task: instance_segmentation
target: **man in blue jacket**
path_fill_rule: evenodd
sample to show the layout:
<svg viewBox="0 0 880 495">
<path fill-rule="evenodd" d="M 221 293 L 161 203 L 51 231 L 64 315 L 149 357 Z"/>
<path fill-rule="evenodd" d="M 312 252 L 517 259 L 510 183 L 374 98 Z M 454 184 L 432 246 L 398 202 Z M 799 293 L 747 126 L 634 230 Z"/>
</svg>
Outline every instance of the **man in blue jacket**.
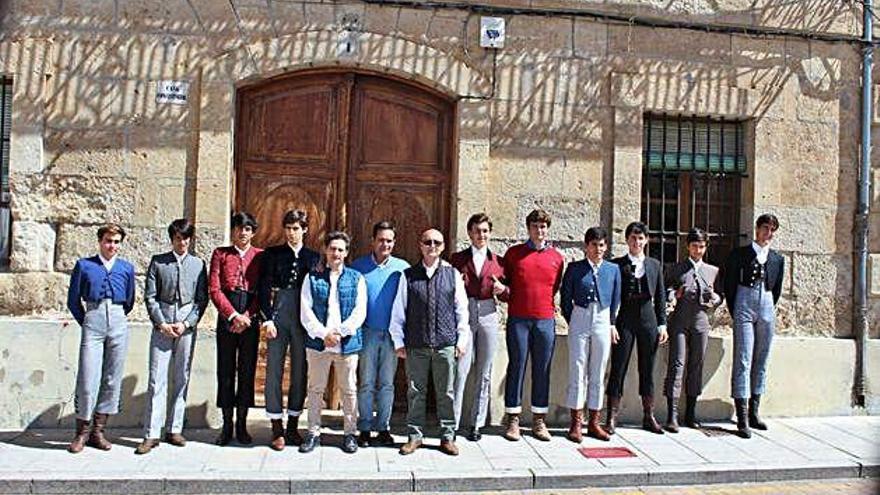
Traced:
<svg viewBox="0 0 880 495">
<path fill-rule="evenodd" d="M 349 235 L 335 231 L 327 234 L 324 241 L 325 266 L 321 270 L 313 269 L 304 280 L 301 293 L 300 318 L 308 337 L 305 342 L 309 373 L 308 380 L 308 416 L 309 430 L 299 448 L 302 453 L 310 452 L 320 444 L 322 400 L 327 384 L 331 366 L 335 368 L 336 383 L 341 392 L 344 423 L 343 452 L 352 453 L 357 451 L 357 380 L 358 354 L 362 347 L 362 326 L 366 317 L 367 307 L 367 289 L 363 276 L 356 270 L 344 266 L 350 243 Z"/>
<path fill-rule="evenodd" d="M 569 381 L 566 402 L 571 411 L 571 420 L 568 437 L 572 442 L 581 443 L 582 437 L 583 407 L 585 403 L 589 412 L 588 435 L 603 441 L 609 441 L 609 435 L 601 427 L 599 419 L 604 389 L 603 385 L 606 365 L 611 352 L 611 343 L 618 341 L 614 323 L 620 303 L 621 291 L 621 277 L 617 265 L 603 260 L 608 247 L 606 230 L 600 227 L 592 227 L 586 231 L 584 239 L 586 259 L 571 263 L 565 271 L 561 289 L 561 305 L 563 315 L 569 325 L 568 343 L 569 347 Z"/>
<path fill-rule="evenodd" d="M 107 224 L 98 229 L 99 255 L 79 259 L 72 272 L 67 301 L 68 309 L 81 328 L 81 339 L 75 397 L 76 433 L 68 448 L 70 453 L 79 453 L 87 445 L 103 450 L 110 450 L 111 445 L 103 433 L 109 416 L 118 412 L 121 382 L 128 343 L 128 328 L 127 315 L 134 306 L 135 278 L 134 266 L 127 261 L 118 257 L 118 252 L 126 234 L 121 225 Z M 87 428 L 92 422 L 91 431 Z"/>
</svg>

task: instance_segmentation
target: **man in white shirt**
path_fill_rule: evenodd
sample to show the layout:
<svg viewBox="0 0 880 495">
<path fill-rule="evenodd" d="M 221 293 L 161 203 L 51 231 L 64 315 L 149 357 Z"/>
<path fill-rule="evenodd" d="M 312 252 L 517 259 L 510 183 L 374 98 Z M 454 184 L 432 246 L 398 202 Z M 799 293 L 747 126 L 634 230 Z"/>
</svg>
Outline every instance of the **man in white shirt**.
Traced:
<svg viewBox="0 0 880 495">
<path fill-rule="evenodd" d="M 429 374 L 433 376 L 438 416 L 441 429 L 440 451 L 450 455 L 458 455 L 458 449 L 454 442 L 455 420 L 453 405 L 456 360 L 467 353 L 471 338 L 468 313 L 468 301 L 461 274 L 451 265 L 439 259 L 444 247 L 444 237 L 438 230 L 431 229 L 422 233 L 420 240 L 421 262 L 405 270 L 398 286 L 398 292 L 393 305 L 390 326 L 390 331 L 397 355 L 405 359 L 408 384 L 408 402 L 407 423 L 410 440 L 400 448 L 400 455 L 411 454 L 422 445 Z"/>
<path fill-rule="evenodd" d="M 342 232 L 329 232 L 324 241 L 325 267 L 319 271 L 313 269 L 303 282 L 300 305 L 300 318 L 308 337 L 305 343 L 309 373 L 308 380 L 308 416 L 309 430 L 299 448 L 300 453 L 311 452 L 320 442 L 322 398 L 326 388 L 331 366 L 335 368 L 336 381 L 342 395 L 342 406 L 344 417 L 344 433 L 342 450 L 347 453 L 357 452 L 356 428 L 357 418 L 357 378 L 358 354 L 363 345 L 361 328 L 366 317 L 367 301 L 366 281 L 358 271 L 344 266 L 350 243 L 350 237 Z"/>
</svg>

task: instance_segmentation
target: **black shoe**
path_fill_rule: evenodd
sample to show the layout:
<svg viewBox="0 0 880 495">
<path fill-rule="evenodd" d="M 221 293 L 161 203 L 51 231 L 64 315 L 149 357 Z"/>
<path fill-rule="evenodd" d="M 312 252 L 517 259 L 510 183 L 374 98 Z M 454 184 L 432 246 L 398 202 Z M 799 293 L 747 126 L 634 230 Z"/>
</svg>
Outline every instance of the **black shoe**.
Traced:
<svg viewBox="0 0 880 495">
<path fill-rule="evenodd" d="M 466 437 L 468 441 L 476 442 L 480 441 L 482 437 L 482 435 L 479 430 L 478 428 L 474 427 L 469 432 Z"/>
<path fill-rule="evenodd" d="M 304 453 L 308 453 L 314 450 L 318 446 L 320 445 L 320 435 L 315 435 L 310 432 L 309 431 L 304 438 L 302 443 L 299 447 L 299 452 Z"/>
<path fill-rule="evenodd" d="M 358 442 L 356 439 L 354 434 L 347 434 L 343 436 L 342 450 L 347 453 L 355 453 L 358 449 Z"/>
<path fill-rule="evenodd" d="M 365 448 L 371 445 L 371 431 L 362 431 L 359 435 L 357 439 L 357 446 Z"/>
<path fill-rule="evenodd" d="M 380 431 L 376 437 L 371 440 L 371 445 L 381 447 L 387 447 L 394 446 L 395 442 L 389 431 Z"/>
<path fill-rule="evenodd" d="M 215 440 L 215 444 L 220 446 L 224 446 L 228 445 L 231 441 L 233 437 L 233 426 L 231 422 L 224 422 L 224 423 L 219 434 Z"/>
</svg>

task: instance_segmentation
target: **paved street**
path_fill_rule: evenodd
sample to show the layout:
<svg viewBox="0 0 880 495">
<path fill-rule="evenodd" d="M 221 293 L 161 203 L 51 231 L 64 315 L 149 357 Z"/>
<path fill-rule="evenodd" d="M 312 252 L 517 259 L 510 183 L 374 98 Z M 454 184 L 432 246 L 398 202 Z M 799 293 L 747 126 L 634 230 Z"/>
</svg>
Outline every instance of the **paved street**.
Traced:
<svg viewBox="0 0 880 495">
<path fill-rule="evenodd" d="M 210 430 L 186 431 L 191 442 L 183 449 L 164 444 L 147 456 L 135 456 L 133 450 L 139 440 L 137 431 L 111 431 L 115 447 L 108 453 L 89 448 L 75 457 L 64 451 L 71 432 L 58 430 L 40 430 L 0 433 L 0 493 L 245 493 L 439 491 L 511 490 L 554 490 L 577 488 L 641 487 L 607 493 L 672 493 L 656 486 L 840 479 L 846 493 L 861 493 L 872 485 L 846 482 L 880 475 L 880 417 L 770 419 L 770 429 L 746 441 L 731 434 L 733 426 L 728 423 L 708 424 L 703 431 L 685 429 L 677 435 L 655 435 L 636 428 L 622 428 L 609 444 L 587 439 L 582 447 L 627 447 L 634 457 L 587 459 L 557 430 L 551 442 L 544 443 L 527 436 L 521 442 L 510 442 L 495 434 L 488 434 L 477 444 L 460 439 L 461 456 L 449 457 L 436 450 L 437 440 L 410 456 L 400 456 L 395 448 L 366 448 L 350 456 L 337 448 L 341 438 L 332 427 L 324 436 L 324 446 L 307 455 L 290 448 L 276 453 L 265 446 L 270 433 L 263 423 L 254 422 L 255 446 L 219 448 L 209 443 L 216 433 Z M 748 493 L 749 486 L 719 485 L 707 493 Z M 808 483 L 779 493 L 800 493 L 814 486 Z M 822 487 L 813 493 L 828 493 Z M 675 489 L 675 493 L 697 493 Z"/>
</svg>

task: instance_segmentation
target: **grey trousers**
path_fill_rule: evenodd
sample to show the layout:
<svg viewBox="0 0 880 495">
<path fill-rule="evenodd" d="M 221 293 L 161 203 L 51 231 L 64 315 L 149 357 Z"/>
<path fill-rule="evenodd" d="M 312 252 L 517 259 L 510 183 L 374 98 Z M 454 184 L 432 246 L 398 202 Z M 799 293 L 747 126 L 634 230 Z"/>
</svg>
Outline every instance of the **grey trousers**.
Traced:
<svg viewBox="0 0 880 495">
<path fill-rule="evenodd" d="M 108 298 L 98 303 L 86 303 L 86 312 L 81 331 L 81 339 L 75 398 L 75 414 L 78 419 L 90 421 L 95 413 L 108 414 L 115 414 L 119 411 L 120 391 L 128 342 L 128 322 L 122 305 L 113 304 Z"/>
<path fill-rule="evenodd" d="M 408 398 L 407 423 L 409 440 L 419 440 L 423 438 L 425 424 L 428 383 L 429 376 L 432 376 L 436 395 L 436 413 L 439 420 L 441 431 L 441 439 L 446 440 L 453 440 L 455 432 L 455 422 L 453 408 L 453 396 L 455 365 L 455 346 L 450 345 L 439 349 L 425 348 L 407 348 L 405 361 L 408 385 L 407 400 Z"/>
<path fill-rule="evenodd" d="M 181 433 L 183 428 L 187 394 L 196 335 L 194 329 L 189 329 L 177 338 L 167 337 L 155 328 L 151 333 L 150 348 L 149 378 L 146 400 L 147 398 L 144 420 L 144 438 L 156 439 L 160 437 L 163 423 L 166 427 L 166 433 Z M 168 387 L 169 375 L 172 381 L 170 418 L 167 414 Z"/>
<path fill-rule="evenodd" d="M 765 290 L 762 285 L 756 288 L 738 286 L 733 315 L 733 336 L 734 348 L 731 393 L 732 398 L 748 398 L 755 395 L 763 395 L 765 389 L 767 364 L 775 328 L 775 309 L 772 293 Z"/>
<path fill-rule="evenodd" d="M 587 308 L 575 306 L 572 313 L 568 336 L 569 356 L 569 378 L 565 404 L 570 409 L 581 410 L 586 403 L 587 410 L 598 410 L 602 408 L 605 372 L 611 350 L 610 308 L 599 309 L 599 303 L 591 303 Z"/>
<path fill-rule="evenodd" d="M 269 419 L 282 419 L 284 415 L 282 386 L 285 367 L 285 360 L 289 350 L 290 356 L 290 379 L 287 394 L 287 415 L 297 417 L 302 413 L 307 391 L 307 372 L 308 368 L 305 345 L 305 335 L 299 320 L 299 291 L 285 289 L 277 292 L 275 299 L 275 304 L 278 315 L 274 321 L 277 331 L 277 338 L 267 341 L 267 352 L 265 388 L 266 413 Z"/>
<path fill-rule="evenodd" d="M 685 388 L 685 396 L 697 398 L 702 392 L 702 377 L 703 365 L 708 342 L 708 328 L 689 327 L 676 327 L 672 329 L 669 341 L 668 360 L 667 372 L 664 387 L 664 394 L 667 398 L 678 399 L 681 395 L 683 381 Z"/>
<path fill-rule="evenodd" d="M 476 428 L 485 426 L 488 413 L 489 398 L 491 385 L 492 366 L 498 344 L 499 328 L 499 321 L 495 299 L 479 300 L 475 298 L 469 298 L 469 322 L 473 337 L 472 345 L 467 354 L 459 358 L 456 367 L 454 390 L 454 402 L 455 428 L 458 429 L 460 425 L 467 379 L 472 366 L 476 368 L 475 386 L 470 421 L 470 425 Z"/>
</svg>

